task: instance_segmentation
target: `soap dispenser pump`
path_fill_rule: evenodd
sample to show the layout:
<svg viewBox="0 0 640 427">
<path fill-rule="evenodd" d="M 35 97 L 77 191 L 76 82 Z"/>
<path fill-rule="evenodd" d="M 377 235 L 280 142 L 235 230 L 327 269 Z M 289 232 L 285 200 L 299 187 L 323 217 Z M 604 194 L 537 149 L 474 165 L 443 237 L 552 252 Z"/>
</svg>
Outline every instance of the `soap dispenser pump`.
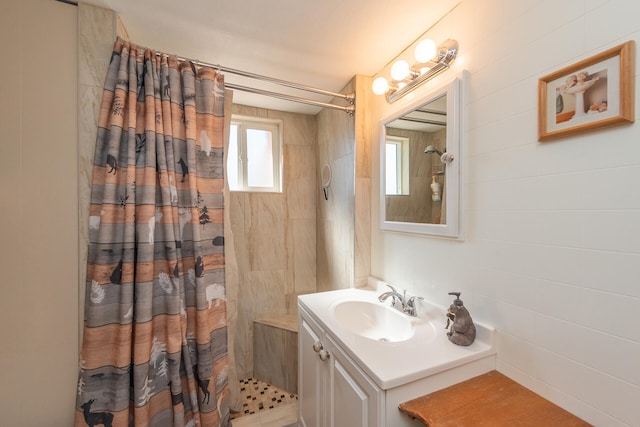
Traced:
<svg viewBox="0 0 640 427">
<path fill-rule="evenodd" d="M 451 292 L 447 293 L 456 297 L 447 312 L 447 323 L 445 329 L 450 328 L 447 334 L 449 340 L 456 345 L 467 346 L 472 344 L 476 336 L 476 329 L 472 319 L 467 309 L 464 307 L 463 302 L 460 298 L 461 292 Z"/>
</svg>

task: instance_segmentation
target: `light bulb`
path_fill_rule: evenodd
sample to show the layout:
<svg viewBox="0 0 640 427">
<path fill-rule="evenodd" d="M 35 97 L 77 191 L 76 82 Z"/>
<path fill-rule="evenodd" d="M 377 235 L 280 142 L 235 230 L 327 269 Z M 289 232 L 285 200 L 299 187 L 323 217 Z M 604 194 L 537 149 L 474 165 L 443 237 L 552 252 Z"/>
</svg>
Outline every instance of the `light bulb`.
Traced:
<svg viewBox="0 0 640 427">
<path fill-rule="evenodd" d="M 430 39 L 422 39 L 416 46 L 414 52 L 414 57 L 419 63 L 423 63 L 431 60 L 435 56 L 437 52 L 437 48 L 435 42 Z"/>
<path fill-rule="evenodd" d="M 372 85 L 372 89 L 373 93 L 377 95 L 381 95 L 385 93 L 388 89 L 389 85 L 387 80 L 383 77 L 378 77 L 373 81 Z"/>
<path fill-rule="evenodd" d="M 410 67 L 408 63 L 404 60 L 397 60 L 392 66 L 390 72 L 392 79 L 396 81 L 401 81 L 405 79 L 410 73 Z"/>
</svg>

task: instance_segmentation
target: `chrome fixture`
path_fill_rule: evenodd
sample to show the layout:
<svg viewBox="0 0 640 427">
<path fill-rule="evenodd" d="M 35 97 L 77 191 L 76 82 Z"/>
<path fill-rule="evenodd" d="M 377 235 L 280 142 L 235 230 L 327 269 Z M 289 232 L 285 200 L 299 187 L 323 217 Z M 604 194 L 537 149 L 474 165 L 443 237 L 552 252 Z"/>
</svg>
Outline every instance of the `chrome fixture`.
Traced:
<svg viewBox="0 0 640 427">
<path fill-rule="evenodd" d="M 345 94 L 314 87 L 276 78 L 258 74 L 216 64 L 199 61 L 176 56 L 176 59 L 181 62 L 189 62 L 196 66 L 212 68 L 219 72 L 236 75 L 298 90 L 313 93 L 320 95 L 343 99 L 349 105 L 341 105 L 277 92 L 236 84 L 229 82 L 225 82 L 225 88 L 261 95 L 268 96 L 289 101 L 326 108 L 338 109 L 346 112 L 349 116 L 353 116 L 355 111 L 355 93 Z M 157 51 L 156 56 L 170 56 Z"/>
<path fill-rule="evenodd" d="M 426 147 L 424 151 L 425 154 L 431 154 L 436 153 L 440 156 L 444 155 L 443 154 L 443 152 L 439 150 L 432 145 L 430 145 Z"/>
<path fill-rule="evenodd" d="M 445 152 L 443 152 L 431 145 L 430 145 L 425 148 L 424 153 L 427 154 L 438 154 L 440 157 L 440 161 L 445 164 L 450 163 L 454 160 L 454 155 L 446 152 L 446 148 L 445 147 Z"/>
<path fill-rule="evenodd" d="M 417 316 L 417 312 L 416 301 L 420 301 L 424 299 L 422 297 L 412 296 L 407 299 L 405 289 L 402 294 L 396 290 L 392 285 L 386 284 L 391 290 L 383 293 L 378 297 L 379 301 L 383 302 L 390 297 L 392 297 L 392 306 L 395 306 L 397 301 L 401 302 L 402 311 L 406 314 L 412 316 Z"/>
<path fill-rule="evenodd" d="M 416 46 L 414 52 L 414 57 L 416 61 L 411 67 L 405 59 L 399 59 L 395 61 L 391 67 L 390 72 L 392 81 L 390 82 L 384 77 L 380 76 L 373 81 L 372 88 L 373 92 L 378 95 L 384 94 L 388 102 L 392 103 L 399 99 L 423 83 L 431 79 L 449 67 L 456 57 L 459 49 L 457 41 L 449 39 L 438 46 L 431 39 L 423 39 Z"/>
</svg>

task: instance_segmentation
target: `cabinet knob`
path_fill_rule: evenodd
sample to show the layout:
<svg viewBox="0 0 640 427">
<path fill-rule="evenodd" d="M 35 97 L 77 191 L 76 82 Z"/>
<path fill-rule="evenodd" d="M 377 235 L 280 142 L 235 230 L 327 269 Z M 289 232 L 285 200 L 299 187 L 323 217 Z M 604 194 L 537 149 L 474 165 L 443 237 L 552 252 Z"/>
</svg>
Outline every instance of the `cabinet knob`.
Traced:
<svg viewBox="0 0 640 427">
<path fill-rule="evenodd" d="M 330 354 L 329 352 L 325 350 L 321 350 L 319 353 L 319 358 L 323 361 L 325 361 L 329 359 L 330 358 Z"/>
<path fill-rule="evenodd" d="M 321 342 L 319 341 L 315 341 L 313 345 L 312 347 L 313 347 L 314 352 L 318 353 L 319 352 L 323 349 L 323 346 Z"/>
</svg>

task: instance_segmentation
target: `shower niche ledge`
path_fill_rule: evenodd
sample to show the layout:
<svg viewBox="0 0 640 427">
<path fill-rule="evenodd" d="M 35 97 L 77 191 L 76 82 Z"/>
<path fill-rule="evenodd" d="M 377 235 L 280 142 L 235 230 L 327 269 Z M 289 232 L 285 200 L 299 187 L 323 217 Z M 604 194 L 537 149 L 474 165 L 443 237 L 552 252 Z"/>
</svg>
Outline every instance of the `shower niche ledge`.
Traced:
<svg viewBox="0 0 640 427">
<path fill-rule="evenodd" d="M 399 411 L 398 404 L 453 385 L 495 369 L 495 329 L 476 321 L 477 337 L 472 345 L 464 347 L 451 343 L 446 336 L 446 308 L 423 302 L 418 306 L 418 317 L 412 317 L 398 311 L 394 313 L 385 311 L 394 309 L 378 301 L 378 295 L 384 290 L 375 287 L 364 289 L 348 289 L 298 296 L 298 390 L 300 406 L 300 426 L 321 427 L 335 425 L 346 425 L 364 427 L 415 427 L 415 421 Z M 359 316 L 367 317 L 367 332 L 359 325 Z M 391 329 L 385 330 L 386 323 L 393 325 Z M 376 326 L 376 317 L 383 320 Z"/>
</svg>

